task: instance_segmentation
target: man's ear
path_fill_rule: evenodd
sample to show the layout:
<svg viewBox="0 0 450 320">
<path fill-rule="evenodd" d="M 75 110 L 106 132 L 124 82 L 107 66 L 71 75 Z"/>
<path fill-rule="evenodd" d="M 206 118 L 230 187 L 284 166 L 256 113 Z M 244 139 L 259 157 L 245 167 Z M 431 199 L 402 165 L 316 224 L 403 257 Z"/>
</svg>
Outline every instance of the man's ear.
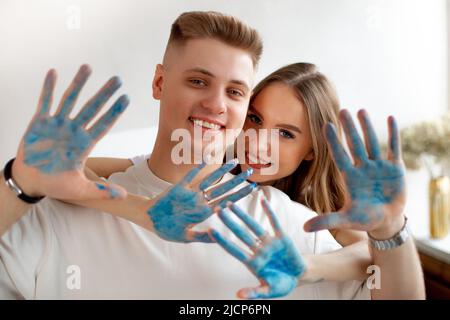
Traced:
<svg viewBox="0 0 450 320">
<path fill-rule="evenodd" d="M 163 75 L 163 65 L 161 64 L 157 64 L 156 67 L 154 76 L 152 84 L 153 94 L 153 98 L 157 100 L 160 100 L 162 95 Z"/>
<path fill-rule="evenodd" d="M 312 150 L 305 156 L 304 160 L 306 161 L 310 161 L 314 159 L 314 151 Z"/>
</svg>

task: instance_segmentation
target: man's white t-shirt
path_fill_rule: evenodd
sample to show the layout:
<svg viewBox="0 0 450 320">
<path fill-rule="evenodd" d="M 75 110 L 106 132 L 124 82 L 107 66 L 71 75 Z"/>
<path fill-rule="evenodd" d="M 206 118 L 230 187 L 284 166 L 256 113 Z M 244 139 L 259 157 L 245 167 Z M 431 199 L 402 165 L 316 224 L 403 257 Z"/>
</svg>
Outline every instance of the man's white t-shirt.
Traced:
<svg viewBox="0 0 450 320">
<path fill-rule="evenodd" d="M 141 227 L 121 218 L 94 210 L 67 204 L 51 199 L 46 199 L 35 205 L 0 238 L 0 299 L 225 299 L 235 299 L 238 289 L 258 285 L 257 279 L 244 265 L 226 252 L 218 244 L 192 243 L 187 244 L 168 242 Z M 251 215 L 267 230 L 271 230 L 270 223 L 261 206 L 260 199 L 265 195 L 276 213 L 284 230 L 294 241 L 301 254 L 321 254 L 341 248 L 329 232 L 307 233 L 303 231 L 303 223 L 316 214 L 288 198 L 283 192 L 271 187 L 262 187 L 238 202 L 238 206 Z M 293 291 L 286 299 L 370 299 L 370 292 L 364 282 L 358 281 L 342 282 L 325 282 L 303 285 Z M 150 172 L 144 157 L 136 157 L 134 165 L 125 172 L 113 174 L 109 180 L 126 188 L 129 192 L 150 197 L 156 196 L 172 185 Z M 238 245 L 242 245 L 214 214 L 195 228 L 202 231 L 213 227 Z M 232 175 L 227 173 L 223 180 L 231 179 Z"/>
</svg>

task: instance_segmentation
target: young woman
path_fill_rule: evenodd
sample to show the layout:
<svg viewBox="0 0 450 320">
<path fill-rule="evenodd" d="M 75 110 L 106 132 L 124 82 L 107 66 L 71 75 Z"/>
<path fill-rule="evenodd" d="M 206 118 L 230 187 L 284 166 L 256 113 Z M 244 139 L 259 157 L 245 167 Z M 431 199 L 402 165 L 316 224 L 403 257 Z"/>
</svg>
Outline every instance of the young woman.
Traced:
<svg viewBox="0 0 450 320">
<path fill-rule="evenodd" d="M 325 76 L 318 71 L 315 65 L 307 63 L 296 63 L 278 69 L 260 82 L 255 88 L 252 96 L 244 129 L 278 129 L 280 134 L 278 163 L 266 163 L 256 154 L 251 154 L 250 149 L 245 152 L 245 159 L 241 159 L 238 171 L 244 171 L 252 167 L 253 173 L 248 180 L 261 184 L 270 185 L 283 191 L 294 201 L 301 203 L 319 214 L 336 211 L 342 207 L 345 199 L 345 187 L 343 179 L 328 149 L 322 129 L 325 123 L 330 122 L 340 129 L 340 123 L 338 119 L 339 103 L 334 89 Z M 333 280 L 363 279 L 367 277 L 366 268 L 371 262 L 365 233 L 353 230 L 333 230 L 332 235 L 345 248 L 332 253 L 326 264 L 328 268 L 335 266 L 349 265 L 354 267 L 341 269 L 341 279 L 328 279 Z M 145 161 L 146 156 L 133 159 L 92 158 L 87 161 L 87 167 L 99 176 L 106 178 L 115 172 L 123 171 L 138 161 Z M 145 227 L 148 222 L 145 215 L 136 215 L 132 221 Z M 263 174 L 262 170 L 269 165 L 275 165 L 279 168 L 276 173 L 271 175 Z M 145 201 L 137 197 L 133 197 L 135 204 L 129 208 L 145 206 Z M 317 260 L 316 265 L 322 264 Z"/>
</svg>

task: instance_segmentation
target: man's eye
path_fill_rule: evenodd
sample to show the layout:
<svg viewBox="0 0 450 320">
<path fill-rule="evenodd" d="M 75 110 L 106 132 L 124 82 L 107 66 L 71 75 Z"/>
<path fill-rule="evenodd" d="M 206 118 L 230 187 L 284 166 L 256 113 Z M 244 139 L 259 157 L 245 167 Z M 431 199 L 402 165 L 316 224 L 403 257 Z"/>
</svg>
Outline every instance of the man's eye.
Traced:
<svg viewBox="0 0 450 320">
<path fill-rule="evenodd" d="M 250 121 L 257 124 L 261 124 L 262 122 L 259 117 L 254 114 L 250 114 L 247 116 Z"/>
<path fill-rule="evenodd" d="M 190 79 L 189 82 L 195 86 L 206 86 L 206 82 L 200 79 Z"/>
<path fill-rule="evenodd" d="M 241 92 L 241 91 L 233 89 L 230 89 L 228 92 L 232 95 L 236 96 L 240 96 L 241 97 L 245 95 Z"/>
<path fill-rule="evenodd" d="M 280 129 L 280 135 L 285 138 L 289 139 L 293 139 L 295 136 L 293 134 L 286 130 Z"/>
</svg>

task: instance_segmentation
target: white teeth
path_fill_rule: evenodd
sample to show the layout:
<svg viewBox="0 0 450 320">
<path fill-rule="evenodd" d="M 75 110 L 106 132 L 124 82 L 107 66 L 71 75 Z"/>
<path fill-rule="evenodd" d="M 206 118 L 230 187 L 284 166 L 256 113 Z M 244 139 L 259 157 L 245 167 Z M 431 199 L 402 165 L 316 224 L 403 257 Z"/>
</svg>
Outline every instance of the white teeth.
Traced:
<svg viewBox="0 0 450 320">
<path fill-rule="evenodd" d="M 221 126 L 217 124 L 208 122 L 203 120 L 191 118 L 192 122 L 193 120 L 194 125 L 203 127 L 215 130 L 220 130 L 221 128 Z"/>
<path fill-rule="evenodd" d="M 259 160 L 249 153 L 248 152 L 248 157 L 251 164 L 259 164 L 257 163 L 264 165 L 270 164 L 270 162 L 265 162 L 260 159 Z"/>
</svg>

